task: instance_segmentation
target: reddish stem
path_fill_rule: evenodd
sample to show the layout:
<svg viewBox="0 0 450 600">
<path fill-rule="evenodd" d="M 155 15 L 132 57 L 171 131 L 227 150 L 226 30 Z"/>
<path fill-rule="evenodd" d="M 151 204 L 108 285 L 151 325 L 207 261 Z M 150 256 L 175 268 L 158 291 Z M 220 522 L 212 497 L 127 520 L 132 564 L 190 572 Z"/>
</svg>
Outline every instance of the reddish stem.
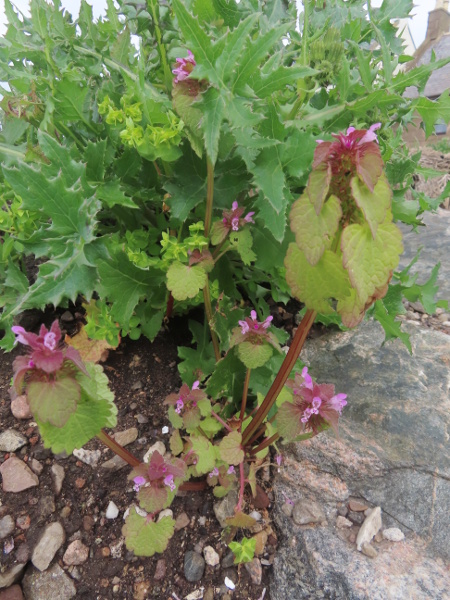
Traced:
<svg viewBox="0 0 450 600">
<path fill-rule="evenodd" d="M 239 463 L 240 473 L 240 487 L 238 503 L 235 508 L 235 512 L 238 512 L 242 510 L 242 506 L 244 495 L 245 480 L 244 471 L 244 462 Z"/>
<path fill-rule="evenodd" d="M 247 401 L 248 391 L 250 379 L 251 371 L 250 369 L 247 369 L 244 385 L 242 400 L 241 404 L 240 421 L 240 430 L 242 427 L 242 423 L 244 418 Z"/>
<path fill-rule="evenodd" d="M 106 446 L 128 463 L 131 467 L 135 467 L 141 464 L 142 461 L 138 459 L 131 453 L 118 443 L 110 436 L 103 430 L 99 433 L 96 437 L 101 440 Z"/>
<path fill-rule="evenodd" d="M 171 292 L 169 292 L 169 296 L 167 302 L 166 310 L 166 314 L 165 316 L 166 320 L 170 319 L 170 318 L 172 315 L 174 303 L 174 298 Z"/>
<path fill-rule="evenodd" d="M 250 451 L 252 455 L 256 455 L 274 442 L 280 437 L 278 433 L 277 433 L 268 438 L 267 438 L 262 442 L 255 448 Z"/>
<path fill-rule="evenodd" d="M 186 482 L 181 484 L 178 489 L 182 491 L 202 491 L 207 488 L 207 484 L 206 481 L 199 481 L 197 482 Z"/>
<path fill-rule="evenodd" d="M 211 415 L 218 420 L 218 422 L 222 424 L 222 425 L 228 432 L 232 432 L 233 431 L 231 427 L 218 415 L 213 411 L 211 411 Z"/>
</svg>

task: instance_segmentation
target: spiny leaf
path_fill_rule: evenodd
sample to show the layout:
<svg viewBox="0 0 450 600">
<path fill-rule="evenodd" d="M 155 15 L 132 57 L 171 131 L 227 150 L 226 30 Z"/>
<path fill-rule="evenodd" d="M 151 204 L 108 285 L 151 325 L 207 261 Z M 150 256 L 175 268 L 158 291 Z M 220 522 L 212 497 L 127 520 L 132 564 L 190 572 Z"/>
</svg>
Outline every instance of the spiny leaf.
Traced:
<svg viewBox="0 0 450 600">
<path fill-rule="evenodd" d="M 220 458 L 229 465 L 239 465 L 244 459 L 244 452 L 242 448 L 242 434 L 237 431 L 233 431 L 222 439 L 219 445 Z"/>
<path fill-rule="evenodd" d="M 269 75 L 257 77 L 250 84 L 256 95 L 260 98 L 265 98 L 276 92 L 283 91 L 285 86 L 296 83 L 301 78 L 313 76 L 318 73 L 317 71 L 306 66 L 296 67 L 288 67 L 282 66 L 277 69 L 273 70 Z"/>
<path fill-rule="evenodd" d="M 375 318 L 382 326 L 385 332 L 385 342 L 391 339 L 400 338 L 412 355 L 412 349 L 410 339 L 410 335 L 401 331 L 401 322 L 395 320 L 394 316 L 389 314 L 381 301 L 377 300 L 375 304 L 375 308 L 373 314 Z"/>
<path fill-rule="evenodd" d="M 225 101 L 219 91 L 211 87 L 202 95 L 202 104 L 203 118 L 201 124 L 202 129 L 204 134 L 205 146 L 207 154 L 212 164 L 215 164 L 217 157 L 219 141 L 221 130 L 221 125 L 224 117 Z"/>
<path fill-rule="evenodd" d="M 422 117 L 425 127 L 425 131 L 427 137 L 434 133 L 434 124 L 441 118 L 447 125 L 450 121 L 450 90 L 446 90 L 440 97 L 438 100 L 433 101 L 423 97 L 418 99 L 416 103 L 416 109 Z"/>
<path fill-rule="evenodd" d="M 247 42 L 250 33 L 258 19 L 259 15 L 256 13 L 241 21 L 237 27 L 231 32 L 227 33 L 226 45 L 223 51 L 217 60 L 216 65 L 217 70 L 221 77 L 224 81 L 228 80 L 233 72 L 240 57 L 243 48 Z"/>
<path fill-rule="evenodd" d="M 122 529 L 122 533 L 125 538 L 125 542 L 127 549 L 133 551 L 136 555 L 149 557 L 153 556 L 156 552 L 160 553 L 164 552 L 167 547 L 168 543 L 174 532 L 175 522 L 171 517 L 164 517 L 157 522 L 150 521 L 145 517 L 140 516 L 133 507 L 132 508 Z"/>
</svg>

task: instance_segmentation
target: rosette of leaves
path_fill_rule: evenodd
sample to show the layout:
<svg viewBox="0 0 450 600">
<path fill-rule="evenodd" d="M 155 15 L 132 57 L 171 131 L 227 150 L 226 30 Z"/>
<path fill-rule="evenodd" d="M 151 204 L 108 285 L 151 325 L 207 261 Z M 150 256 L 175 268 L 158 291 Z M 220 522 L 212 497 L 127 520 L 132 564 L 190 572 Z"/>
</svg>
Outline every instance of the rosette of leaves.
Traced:
<svg viewBox="0 0 450 600">
<path fill-rule="evenodd" d="M 176 429 L 182 428 L 189 432 L 193 431 L 200 425 L 202 417 L 208 417 L 211 413 L 211 404 L 205 392 L 198 388 L 199 382 L 193 383 L 192 390 L 187 384 L 183 384 L 178 393 L 173 393 L 167 396 L 163 404 L 169 405 L 168 414 L 169 420 Z"/>
<path fill-rule="evenodd" d="M 274 348 L 280 352 L 280 347 L 276 336 L 271 332 L 267 330 L 272 320 L 271 316 L 266 318 L 263 322 L 258 322 L 256 311 L 252 310 L 251 317 L 246 317 L 245 320 L 239 321 L 239 327 L 233 328 L 229 346 L 231 348 L 236 346 L 238 357 L 248 369 L 254 369 L 262 366 L 272 357 Z"/>
<path fill-rule="evenodd" d="M 290 214 L 290 224 L 297 243 L 290 243 L 285 260 L 286 277 L 293 294 L 309 308 L 323 314 L 338 312 L 345 326 L 352 327 L 361 321 L 368 307 L 386 294 L 393 271 L 398 264 L 400 255 L 403 250 L 400 231 L 393 221 L 391 206 L 392 193 L 384 173 L 382 160 L 375 131 L 381 125 L 377 124 L 366 130 L 356 130 L 351 126 L 345 134 L 334 135 L 335 141 L 319 142 L 315 152 L 312 172 L 302 196 L 293 204 Z"/>
</svg>

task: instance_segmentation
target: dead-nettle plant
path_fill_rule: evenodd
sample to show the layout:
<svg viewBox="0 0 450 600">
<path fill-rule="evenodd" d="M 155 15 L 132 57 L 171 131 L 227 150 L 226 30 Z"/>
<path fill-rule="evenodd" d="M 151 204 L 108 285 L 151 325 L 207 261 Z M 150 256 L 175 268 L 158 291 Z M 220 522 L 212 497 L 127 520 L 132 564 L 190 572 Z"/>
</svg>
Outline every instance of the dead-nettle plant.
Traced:
<svg viewBox="0 0 450 600">
<path fill-rule="evenodd" d="M 410 341 L 394 318 L 405 310 L 400 299 L 420 300 L 427 311 L 434 313 L 437 267 L 426 284 L 418 285 L 407 269 L 395 273 L 403 246 L 396 220 L 418 227 L 423 211 L 435 208 L 443 198 L 432 200 L 411 188 L 420 155 L 409 156 L 401 135 L 418 111 L 428 135 L 437 119 L 450 117 L 450 97 L 444 95 L 438 102 L 402 96 L 407 86 L 423 88 L 432 70 L 445 64 L 445 60 L 404 73 L 395 68 L 407 60 L 390 19 L 408 16 L 413 1 L 386 0 L 375 10 L 367 0 L 317 2 L 306 0 L 298 33 L 295 4 L 272 0 L 147 2 L 119 1 L 120 19 L 110 2 L 107 17 L 96 24 L 84 0 L 76 23 L 55 4 L 32 0 L 31 17 L 19 18 L 8 0 L 4 0 L 9 26 L 0 46 L 0 76 L 12 82 L 2 101 L 0 186 L 5 203 L 1 216 L 0 280 L 2 347 L 11 348 L 15 340 L 27 346 L 28 353 L 14 361 L 14 393 L 25 391 L 46 448 L 70 453 L 96 436 L 133 467 L 128 479 L 136 492 L 136 504 L 129 512 L 123 529 L 128 549 L 147 556 L 164 551 L 174 530 L 173 518 L 157 515 L 171 504 L 179 489 L 212 489 L 216 497 L 237 493 L 236 513 L 226 521 L 231 528 L 251 528 L 255 521 L 245 512 L 247 492 L 257 492 L 256 471 L 271 462 L 270 446 L 279 465 L 282 443 L 308 439 L 331 427 L 336 433 L 347 395 L 329 383 L 317 383 L 298 357 L 314 321 L 354 328 L 369 312 L 383 325 L 387 337 Z M 121 336 L 155 338 L 165 322 L 203 304 L 205 320 L 189 319 L 193 345 L 178 349 L 181 387 L 164 400 L 172 426 L 169 454 L 154 452 L 146 464 L 125 450 L 105 430 L 116 426 L 117 411 L 102 367 L 81 358 L 74 338 L 64 347 L 58 322 L 33 334 L 12 323 L 25 309 L 67 305 L 82 296 L 86 314 L 82 335 L 116 347 Z M 305 306 L 286 354 L 287 333 L 273 323 L 273 307 L 294 297 Z M 244 538 L 234 548 L 237 563 L 252 559 L 252 542 Z M 30 286 L 25 258 L 31 254 L 40 265 Z M 132 33 L 139 42 L 138 51 L 131 43 Z"/>
</svg>

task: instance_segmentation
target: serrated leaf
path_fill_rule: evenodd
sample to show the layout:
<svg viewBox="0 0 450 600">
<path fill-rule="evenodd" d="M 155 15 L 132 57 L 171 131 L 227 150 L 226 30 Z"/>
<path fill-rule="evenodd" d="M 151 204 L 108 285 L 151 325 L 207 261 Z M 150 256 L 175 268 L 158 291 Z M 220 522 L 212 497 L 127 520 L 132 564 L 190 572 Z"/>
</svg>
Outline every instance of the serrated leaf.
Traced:
<svg viewBox="0 0 450 600">
<path fill-rule="evenodd" d="M 237 345 L 237 352 L 240 359 L 248 369 L 255 369 L 262 366 L 272 357 L 273 350 L 272 346 L 267 343 L 255 344 L 245 341 Z"/>
<path fill-rule="evenodd" d="M 230 231 L 229 240 L 231 244 L 239 254 L 244 264 L 245 265 L 249 265 L 257 259 L 256 255 L 252 249 L 253 240 L 251 232 L 249 228 L 245 226 L 245 228 L 237 232 Z"/>
<path fill-rule="evenodd" d="M 122 534 L 124 535 L 126 547 L 138 556 L 143 556 L 150 557 L 157 553 L 161 553 L 166 550 L 168 543 L 174 532 L 175 522 L 171 517 L 164 517 L 156 523 L 141 516 L 132 508 L 122 529 Z"/>
<path fill-rule="evenodd" d="M 382 326 L 385 332 L 385 341 L 392 339 L 399 338 L 407 348 L 411 355 L 412 353 L 412 349 L 409 334 L 401 331 L 401 321 L 395 321 L 395 317 L 389 314 L 381 301 L 377 299 L 373 314 L 375 318 Z"/>
<path fill-rule="evenodd" d="M 262 75 L 254 79 L 250 85 L 255 93 L 260 98 L 266 98 L 275 92 L 284 91 L 285 86 L 296 83 L 300 79 L 313 76 L 319 72 L 307 66 L 291 67 L 280 66 L 272 71 L 269 75 L 266 76 Z"/>
<path fill-rule="evenodd" d="M 221 79 L 225 81 L 230 79 L 235 68 L 236 64 L 240 57 L 242 50 L 247 42 L 250 33 L 259 17 L 259 14 L 253 14 L 242 20 L 236 28 L 227 35 L 226 44 L 223 51 L 217 60 L 216 67 Z"/>
<path fill-rule="evenodd" d="M 56 427 L 61 427 L 65 425 L 71 415 L 75 412 L 80 395 L 80 386 L 73 378 L 64 378 L 50 381 L 30 381 L 27 387 L 27 396 L 29 405 L 32 413 L 35 419 L 45 423 L 49 423 Z"/>
<path fill-rule="evenodd" d="M 250 529 L 256 524 L 256 520 L 248 515 L 247 515 L 242 512 L 237 512 L 234 516 L 226 519 L 227 526 L 234 526 L 234 527 Z"/>
<path fill-rule="evenodd" d="M 342 236 L 343 263 L 348 272 L 352 285 L 357 291 L 359 298 L 364 302 L 368 299 L 379 289 L 386 285 L 392 272 L 398 265 L 399 257 L 403 251 L 401 231 L 392 223 L 387 220 L 378 226 L 377 235 L 374 240 L 369 225 L 354 224 L 344 229 Z"/>
<path fill-rule="evenodd" d="M 428 63 L 416 68 L 410 70 L 406 72 L 400 72 L 394 77 L 388 91 L 393 91 L 402 94 L 408 86 L 416 86 L 422 89 L 425 85 L 432 72 L 441 68 L 450 62 L 450 57 L 447 58 Z"/>
<path fill-rule="evenodd" d="M 304 253 L 310 264 L 314 266 L 320 259 L 324 251 L 330 248 L 338 227 L 342 212 L 339 200 L 335 196 L 331 196 L 323 206 L 319 214 L 317 214 L 313 204 L 305 192 L 293 205 L 290 214 L 291 230 L 295 233 L 297 245 Z"/>
<path fill-rule="evenodd" d="M 171 505 L 174 496 L 174 493 L 170 492 L 168 487 L 164 486 L 160 487 L 157 485 L 152 485 L 140 488 L 137 496 L 140 505 L 147 513 L 156 513 Z"/>
<path fill-rule="evenodd" d="M 439 290 L 439 286 L 437 281 L 441 264 L 438 262 L 432 270 L 430 277 L 424 284 L 420 284 L 414 283 L 406 288 L 402 286 L 403 296 L 411 302 L 420 301 L 423 307 L 428 314 L 435 314 L 437 306 L 436 295 Z"/>
<path fill-rule="evenodd" d="M 171 291 L 174 298 L 181 301 L 195 297 L 199 291 L 205 287 L 207 280 L 207 275 L 202 267 L 199 265 L 188 266 L 180 262 L 174 262 L 169 268 L 167 272 L 167 288 Z"/>
<path fill-rule="evenodd" d="M 222 396 L 231 396 L 234 384 L 236 380 L 243 380 L 245 376 L 245 368 L 242 362 L 238 359 L 234 349 L 231 349 L 217 364 L 207 384 L 207 394 L 214 399 L 218 399 Z"/>
<path fill-rule="evenodd" d="M 206 151 L 209 158 L 212 164 L 216 162 L 221 131 L 221 125 L 224 117 L 225 107 L 225 101 L 222 95 L 217 89 L 210 87 L 202 96 L 202 102 L 201 106 L 203 114 L 203 118 L 201 122 L 201 127 L 203 131 Z"/>
<path fill-rule="evenodd" d="M 222 439 L 219 445 L 219 451 L 221 459 L 229 465 L 239 465 L 244 459 L 244 452 L 242 448 L 242 434 L 237 431 L 233 431 Z"/>
<path fill-rule="evenodd" d="M 212 471 L 216 464 L 216 454 L 213 445 L 204 437 L 191 436 L 190 440 L 192 444 L 192 449 L 197 458 L 197 461 L 195 465 L 195 469 L 198 475 L 206 474 Z"/>
<path fill-rule="evenodd" d="M 246 538 L 244 537 L 241 542 L 230 542 L 229 545 L 230 550 L 232 551 L 235 557 L 234 563 L 239 564 L 249 562 L 253 560 L 255 552 L 256 544 L 256 538 Z"/>
<path fill-rule="evenodd" d="M 450 91 L 446 90 L 437 100 L 433 101 L 423 97 L 419 98 L 416 103 L 416 109 L 422 117 L 425 126 L 426 138 L 434 133 L 434 126 L 437 121 L 441 119 L 447 124 L 450 122 Z"/>
<path fill-rule="evenodd" d="M 132 199 L 125 195 L 118 180 L 105 182 L 97 187 L 96 194 L 99 199 L 107 206 L 111 208 L 116 205 L 137 209 L 138 207 Z"/>
<path fill-rule="evenodd" d="M 361 209 L 375 239 L 378 226 L 385 220 L 386 214 L 391 204 L 392 192 L 385 176 L 382 175 L 375 186 L 373 194 L 359 178 L 355 177 L 351 179 L 351 186 L 352 194 L 357 204 Z"/>
<path fill-rule="evenodd" d="M 175 429 L 172 433 L 172 434 L 170 438 L 170 447 L 171 451 L 174 456 L 178 456 L 183 450 L 184 446 L 183 441 L 180 434 L 178 429 Z"/>
</svg>

